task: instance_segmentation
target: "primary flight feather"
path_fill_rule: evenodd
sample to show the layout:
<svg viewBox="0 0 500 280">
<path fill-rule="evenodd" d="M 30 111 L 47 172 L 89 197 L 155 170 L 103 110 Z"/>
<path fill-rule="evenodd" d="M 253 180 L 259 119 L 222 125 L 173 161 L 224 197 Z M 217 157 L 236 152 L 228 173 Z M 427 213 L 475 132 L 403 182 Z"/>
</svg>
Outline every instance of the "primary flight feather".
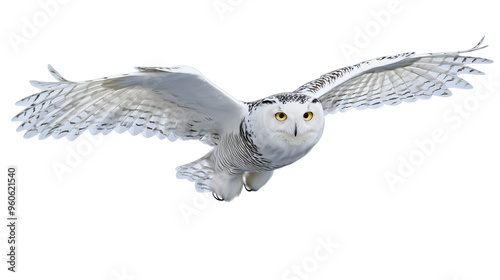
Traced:
<svg viewBox="0 0 500 280">
<path fill-rule="evenodd" d="M 324 126 L 324 115 L 351 109 L 377 108 L 385 104 L 392 105 L 429 98 L 434 95 L 441 96 L 451 96 L 450 88 L 472 88 L 470 84 L 457 75 L 462 74 L 484 74 L 465 64 L 492 63 L 488 59 L 466 56 L 461 54 L 483 49 L 482 40 L 470 50 L 456 52 L 423 54 L 405 53 L 373 59 L 327 73 L 292 92 L 275 94 L 252 102 L 239 101 L 223 91 L 206 79 L 199 71 L 187 66 L 165 67 L 137 67 L 138 72 L 79 82 L 68 81 L 49 65 L 49 71 L 58 82 L 30 81 L 42 91 L 21 100 L 15 104 L 27 107 L 12 119 L 22 122 L 17 131 L 25 130 L 25 139 L 37 135 L 42 139 L 49 137 L 75 139 L 89 128 L 91 134 L 128 131 L 134 135 L 141 134 L 147 137 L 155 136 L 173 141 L 179 138 L 184 140 L 195 139 L 214 147 L 211 151 L 196 161 L 177 167 L 177 176 L 195 182 L 197 191 L 210 191 L 216 199 L 229 201 L 240 194 L 243 187 L 249 191 L 256 191 L 265 185 L 272 175 L 274 170 L 293 163 L 308 153 L 321 137 Z"/>
</svg>

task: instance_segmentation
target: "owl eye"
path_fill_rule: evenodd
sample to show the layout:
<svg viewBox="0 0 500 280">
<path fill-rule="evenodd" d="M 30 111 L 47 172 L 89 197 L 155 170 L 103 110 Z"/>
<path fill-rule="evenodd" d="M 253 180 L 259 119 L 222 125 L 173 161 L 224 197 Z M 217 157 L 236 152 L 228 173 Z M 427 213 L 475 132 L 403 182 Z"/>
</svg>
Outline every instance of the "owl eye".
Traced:
<svg viewBox="0 0 500 280">
<path fill-rule="evenodd" d="M 286 114 L 282 112 L 279 112 L 275 114 L 276 119 L 280 121 L 284 121 L 287 117 L 287 115 Z"/>
<path fill-rule="evenodd" d="M 304 112 L 303 119 L 306 121 L 308 121 L 312 119 L 313 115 L 313 113 L 311 112 L 306 112 L 305 114 Z"/>
</svg>

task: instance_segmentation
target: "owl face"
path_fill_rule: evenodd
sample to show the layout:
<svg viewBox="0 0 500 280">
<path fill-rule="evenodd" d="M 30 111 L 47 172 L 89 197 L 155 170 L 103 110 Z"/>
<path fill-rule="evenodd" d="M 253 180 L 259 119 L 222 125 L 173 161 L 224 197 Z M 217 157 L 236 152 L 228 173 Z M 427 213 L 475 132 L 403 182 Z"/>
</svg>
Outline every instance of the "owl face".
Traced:
<svg viewBox="0 0 500 280">
<path fill-rule="evenodd" d="M 274 96 L 270 99 L 264 99 L 263 104 L 255 123 L 259 130 L 265 132 L 260 135 L 261 141 L 268 141 L 268 145 L 272 143 L 283 146 L 298 146 L 311 147 L 318 142 L 323 132 L 324 124 L 324 116 L 323 109 L 320 102 L 316 99 L 305 95 L 293 94 L 284 94 Z"/>
</svg>

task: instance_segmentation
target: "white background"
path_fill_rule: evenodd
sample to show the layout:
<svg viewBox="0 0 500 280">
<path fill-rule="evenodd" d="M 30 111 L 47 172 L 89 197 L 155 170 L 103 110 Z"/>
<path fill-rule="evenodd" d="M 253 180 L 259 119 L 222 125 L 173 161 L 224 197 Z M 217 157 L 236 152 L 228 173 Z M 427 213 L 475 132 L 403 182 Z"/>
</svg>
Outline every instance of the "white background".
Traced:
<svg viewBox="0 0 500 280">
<path fill-rule="evenodd" d="M 22 109 L 13 103 L 38 91 L 27 83 L 31 79 L 52 80 L 45 66 L 50 63 L 69 80 L 82 80 L 130 72 L 133 66 L 159 66 L 190 65 L 238 99 L 249 101 L 279 92 L 290 91 L 324 73 L 366 59 L 409 51 L 419 52 L 456 51 L 472 47 L 484 34 L 490 47 L 473 54 L 498 61 L 500 46 L 498 10 L 492 1 L 235 1 L 62 1 L 47 11 L 39 1 L 3 1 L 0 8 L 2 80 L 0 120 L 2 127 L 1 168 L 11 164 L 18 166 L 18 273 L 9 273 L 5 261 L 0 265 L 1 279 L 299 279 L 434 279 L 445 280 L 500 279 L 500 187 L 499 170 L 500 70 L 498 64 L 477 65 L 487 76 L 464 76 L 476 87 L 472 90 L 453 90 L 453 96 L 374 110 L 354 111 L 328 116 L 322 140 L 304 159 L 278 171 L 260 192 L 243 194 L 228 204 L 196 193 L 193 183 L 175 178 L 175 167 L 203 156 L 210 148 L 198 142 L 170 141 L 113 133 L 102 138 L 86 135 L 72 142 L 65 139 L 24 139 L 10 119 Z M 383 174 L 397 174 L 401 161 L 413 155 L 419 160 L 404 180 L 391 188 Z M 421 159 L 416 142 L 430 137 L 435 129 L 443 131 L 445 139 Z M 7 221 L 3 218 L 0 228 L 0 260 L 6 259 Z M 6 217 L 6 183 L 1 194 L 1 216 Z M 53 167 L 63 165 L 70 169 L 59 178 Z M 321 244 L 327 242 L 336 244 L 327 250 Z M 465 106 L 464 117 L 455 111 Z M 346 45 L 357 53 L 345 53 Z"/>
</svg>

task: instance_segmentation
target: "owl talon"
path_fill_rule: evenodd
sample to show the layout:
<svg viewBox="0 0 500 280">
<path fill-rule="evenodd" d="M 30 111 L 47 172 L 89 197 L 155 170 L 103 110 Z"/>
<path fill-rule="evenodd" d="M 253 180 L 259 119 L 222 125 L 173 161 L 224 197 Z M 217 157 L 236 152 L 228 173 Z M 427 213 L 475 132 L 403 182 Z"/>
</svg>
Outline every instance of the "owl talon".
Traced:
<svg viewBox="0 0 500 280">
<path fill-rule="evenodd" d="M 220 201 L 224 201 L 224 198 L 219 197 L 219 195 L 217 193 L 213 192 L 212 193 L 213 197 L 217 200 Z"/>
<path fill-rule="evenodd" d="M 244 186 L 244 187 L 246 191 L 251 192 L 253 192 L 256 191 L 246 185 L 245 183 Z"/>
</svg>

